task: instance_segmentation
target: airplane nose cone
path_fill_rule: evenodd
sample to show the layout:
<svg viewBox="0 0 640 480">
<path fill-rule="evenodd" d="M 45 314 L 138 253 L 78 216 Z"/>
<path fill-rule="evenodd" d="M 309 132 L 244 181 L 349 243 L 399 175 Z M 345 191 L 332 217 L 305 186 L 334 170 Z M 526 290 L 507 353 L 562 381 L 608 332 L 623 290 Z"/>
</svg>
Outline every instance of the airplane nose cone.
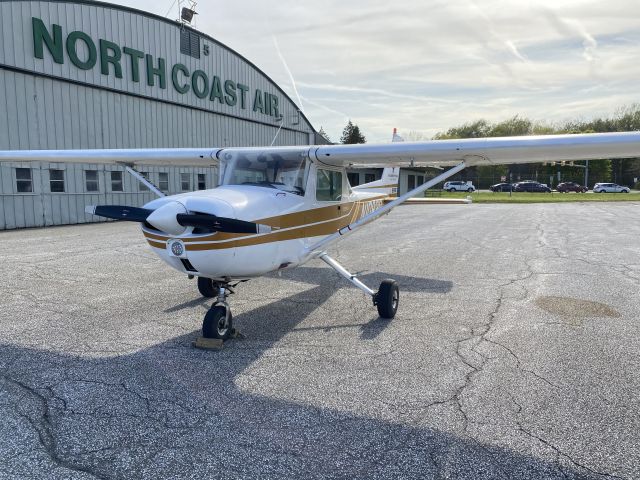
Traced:
<svg viewBox="0 0 640 480">
<path fill-rule="evenodd" d="M 159 230 L 172 235 L 181 235 L 186 231 L 186 227 L 179 224 L 177 220 L 177 214 L 183 214 L 188 212 L 185 206 L 178 202 L 172 201 L 156 209 L 147 217 L 146 222 Z"/>
</svg>

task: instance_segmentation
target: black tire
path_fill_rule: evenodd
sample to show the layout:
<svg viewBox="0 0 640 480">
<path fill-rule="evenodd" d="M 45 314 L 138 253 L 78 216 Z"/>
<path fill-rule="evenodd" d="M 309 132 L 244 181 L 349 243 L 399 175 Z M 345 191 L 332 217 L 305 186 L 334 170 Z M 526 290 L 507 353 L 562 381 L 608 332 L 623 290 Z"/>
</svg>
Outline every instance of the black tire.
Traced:
<svg viewBox="0 0 640 480">
<path fill-rule="evenodd" d="M 376 295 L 376 304 L 378 312 L 381 318 L 393 319 L 397 311 L 399 302 L 399 289 L 397 282 L 391 279 L 383 280 Z"/>
<path fill-rule="evenodd" d="M 203 320 L 202 332 L 203 338 L 210 338 L 226 340 L 231 336 L 233 328 L 232 315 L 229 310 L 229 314 L 228 321 L 226 321 L 226 316 L 227 308 L 221 305 L 217 305 L 210 308 Z"/>
<path fill-rule="evenodd" d="M 447 191 L 450 193 L 452 193 L 456 190 L 452 188 L 451 188 Z"/>
<path fill-rule="evenodd" d="M 197 281 L 198 289 L 202 296 L 208 298 L 212 298 L 218 295 L 218 291 L 216 287 L 215 288 L 213 282 L 211 279 L 203 277 L 198 277 Z"/>
<path fill-rule="evenodd" d="M 467 192 L 472 193 L 474 190 L 472 188 L 468 188 L 467 191 Z"/>
</svg>

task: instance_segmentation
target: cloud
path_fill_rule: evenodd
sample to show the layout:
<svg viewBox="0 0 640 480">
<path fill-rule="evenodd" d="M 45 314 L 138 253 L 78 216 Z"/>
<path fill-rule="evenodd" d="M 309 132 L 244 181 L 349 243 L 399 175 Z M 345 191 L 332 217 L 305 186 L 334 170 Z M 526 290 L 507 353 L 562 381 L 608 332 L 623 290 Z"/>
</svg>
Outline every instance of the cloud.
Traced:
<svg viewBox="0 0 640 480">
<path fill-rule="evenodd" d="M 617 0 L 613 3 L 588 0 L 538 0 L 531 2 L 512 0 L 401 0 L 392 3 L 380 0 L 364 0 L 315 2 L 247 0 L 240 2 L 210 2 L 198 4 L 198 28 L 247 57 L 287 90 L 299 104 L 305 103 L 305 114 L 317 129 L 322 125 L 332 138 L 339 138 L 348 117 L 358 124 L 370 141 L 388 141 L 392 127 L 431 134 L 479 118 L 497 121 L 519 114 L 537 120 L 557 121 L 579 116 L 587 118 L 612 113 L 620 106 L 638 102 L 637 79 L 640 72 L 640 3 L 635 0 Z M 119 0 L 125 4 L 163 15 L 171 2 Z"/>
</svg>

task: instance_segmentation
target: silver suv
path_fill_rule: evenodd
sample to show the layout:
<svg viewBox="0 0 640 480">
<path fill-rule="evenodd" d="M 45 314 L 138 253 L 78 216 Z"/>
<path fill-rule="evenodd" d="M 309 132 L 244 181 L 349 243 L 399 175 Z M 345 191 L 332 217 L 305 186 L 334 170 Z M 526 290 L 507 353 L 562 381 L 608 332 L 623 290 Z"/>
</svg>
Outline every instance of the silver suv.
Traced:
<svg viewBox="0 0 640 480">
<path fill-rule="evenodd" d="M 594 193 L 630 193 L 630 189 L 627 187 L 618 185 L 614 183 L 595 183 L 593 190 Z"/>
<path fill-rule="evenodd" d="M 450 192 L 459 191 L 473 192 L 477 189 L 473 185 L 471 181 L 466 182 L 464 181 L 449 181 L 444 184 L 443 189 Z"/>
</svg>

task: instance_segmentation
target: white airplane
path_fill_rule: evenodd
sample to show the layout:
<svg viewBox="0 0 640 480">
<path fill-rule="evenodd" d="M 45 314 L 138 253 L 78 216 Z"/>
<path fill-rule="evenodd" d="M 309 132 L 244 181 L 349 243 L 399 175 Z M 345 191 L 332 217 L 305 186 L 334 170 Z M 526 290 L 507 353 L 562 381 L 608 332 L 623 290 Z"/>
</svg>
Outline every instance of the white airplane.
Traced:
<svg viewBox="0 0 640 480">
<path fill-rule="evenodd" d="M 383 318 L 394 318 L 399 305 L 399 288 L 394 280 L 384 280 L 375 292 L 327 254 L 328 247 L 416 195 L 441 182 L 469 166 L 614 158 L 640 157 L 640 132 L 616 133 L 447 140 L 410 143 L 239 148 L 0 151 L 0 161 L 57 161 L 91 163 L 123 163 L 131 167 L 137 165 L 167 165 L 220 166 L 220 186 L 214 189 L 166 196 L 133 169 L 128 169 L 160 197 L 139 208 L 113 205 L 87 207 L 88 212 L 102 217 L 139 222 L 145 239 L 156 254 L 177 271 L 198 278 L 198 288 L 203 296 L 216 298 L 203 320 L 203 337 L 226 339 L 232 334 L 232 316 L 227 299 L 237 282 L 301 265 L 315 258 L 323 260 L 341 276 L 367 294 Z M 441 174 L 393 200 L 388 199 L 393 190 L 392 175 L 402 166 L 431 166 L 443 169 Z M 384 180 L 352 188 L 348 183 L 345 167 L 387 167 Z"/>
</svg>

